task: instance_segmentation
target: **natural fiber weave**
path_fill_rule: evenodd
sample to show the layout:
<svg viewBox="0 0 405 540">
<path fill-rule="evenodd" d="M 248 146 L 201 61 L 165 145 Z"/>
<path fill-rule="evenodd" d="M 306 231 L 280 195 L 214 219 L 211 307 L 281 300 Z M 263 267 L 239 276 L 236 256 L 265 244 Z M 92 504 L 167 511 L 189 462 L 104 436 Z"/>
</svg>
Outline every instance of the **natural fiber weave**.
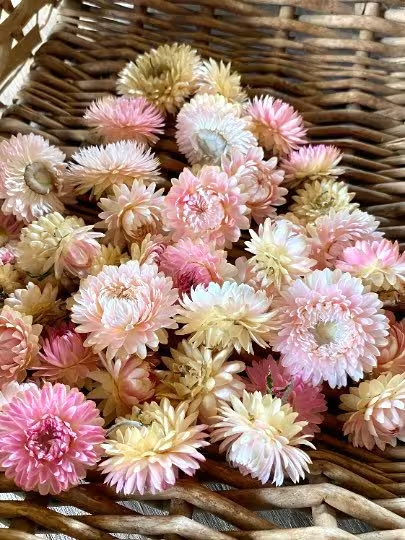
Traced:
<svg viewBox="0 0 405 540">
<path fill-rule="evenodd" d="M 128 60 L 134 60 L 139 54 L 165 42 L 182 41 L 194 45 L 203 55 L 231 60 L 253 94 L 270 93 L 290 103 L 304 115 L 312 141 L 338 145 L 344 152 L 345 178 L 364 209 L 378 217 L 387 236 L 405 242 L 405 182 L 405 36 L 405 2 L 395 1 L 357 3 L 350 0 L 252 0 L 246 3 L 238 0 L 137 0 L 69 0 L 59 7 L 58 23 L 49 39 L 37 50 L 29 80 L 0 121 L 0 136 L 32 132 L 42 135 L 71 155 L 78 145 L 91 142 L 82 114 L 92 100 L 115 90 L 115 77 Z M 10 529 L 0 529 L 0 539 L 33 539 L 35 531 L 58 531 L 79 539 L 108 539 L 114 533 L 143 534 L 147 538 L 223 540 L 231 538 L 256 539 L 349 539 L 355 536 L 340 528 L 342 515 L 356 518 L 381 531 L 358 534 L 360 539 L 389 540 L 405 538 L 405 447 L 374 453 L 350 447 L 344 440 L 333 418 L 329 418 L 324 431 L 317 439 L 310 476 L 304 486 L 265 487 L 227 467 L 221 458 L 213 452 L 194 481 L 181 480 L 175 487 L 158 496 L 130 497 L 155 504 L 157 500 L 165 500 L 165 516 L 145 516 L 117 503 L 118 496 L 95 476 L 90 483 L 53 498 L 54 502 L 80 509 L 90 515 L 66 516 L 48 508 L 50 499 L 29 494 L 24 501 L 0 501 L 0 519 L 9 519 Z M 0 62 L 3 80 L 25 60 L 37 43 L 38 34 L 35 28 L 23 37 L 22 28 L 47 1 L 43 0 L 23 0 L 13 12 L 9 1 L 0 1 L 0 8 L 11 14 L 0 26 Z M 299 529 L 283 529 L 253 511 L 268 509 L 301 509 L 311 513 L 313 526 Z M 184 159 L 177 153 L 171 128 L 156 148 L 167 178 L 184 167 Z M 192 519 L 196 509 L 218 516 L 239 530 L 221 532 Z M 211 491 L 206 482 L 211 479 L 232 488 L 218 492 Z M 0 476 L 0 491 L 9 492 L 16 488 L 5 478 Z"/>
</svg>

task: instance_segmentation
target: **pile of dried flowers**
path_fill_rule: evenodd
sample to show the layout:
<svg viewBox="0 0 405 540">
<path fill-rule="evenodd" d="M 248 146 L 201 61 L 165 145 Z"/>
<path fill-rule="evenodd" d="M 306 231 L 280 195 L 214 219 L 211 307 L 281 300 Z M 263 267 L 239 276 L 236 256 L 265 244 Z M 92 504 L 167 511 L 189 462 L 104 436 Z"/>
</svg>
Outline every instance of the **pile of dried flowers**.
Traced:
<svg viewBox="0 0 405 540">
<path fill-rule="evenodd" d="M 339 176 L 341 155 L 335 146 L 308 145 L 303 119 L 291 106 L 268 95 L 249 100 L 232 65 L 202 58 L 190 46 L 173 44 L 145 53 L 119 73 L 117 91 L 122 97 L 109 96 L 92 103 L 83 117 L 102 145 L 81 147 L 67 163 L 63 152 L 38 135 L 18 135 L 0 144 L 0 282 L 2 307 L 0 317 L 0 468 L 23 489 L 55 494 L 78 484 L 90 467 L 99 467 L 107 483 L 126 494 L 160 491 L 174 484 L 180 472 L 191 475 L 199 468 L 205 445 L 218 442 L 229 463 L 245 475 L 278 485 L 287 477 L 295 482 L 304 477 L 311 460 L 305 451 L 320 428 L 326 408 L 325 388 L 349 387 L 341 397 L 343 431 L 355 446 L 383 448 L 405 438 L 405 327 L 385 305 L 395 305 L 404 293 L 405 256 L 377 230 L 378 221 L 360 209 Z M 165 178 L 152 148 L 170 121 L 175 123 L 174 143 L 190 164 L 175 178 Z M 88 193 L 98 206 L 99 222 L 92 226 L 67 211 L 77 196 Z"/>
</svg>

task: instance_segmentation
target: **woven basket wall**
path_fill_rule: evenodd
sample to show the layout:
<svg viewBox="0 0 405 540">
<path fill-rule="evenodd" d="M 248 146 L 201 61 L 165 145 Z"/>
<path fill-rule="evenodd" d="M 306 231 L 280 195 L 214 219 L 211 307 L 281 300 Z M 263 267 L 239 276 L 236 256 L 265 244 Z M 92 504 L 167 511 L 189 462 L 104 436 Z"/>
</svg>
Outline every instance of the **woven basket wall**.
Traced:
<svg viewBox="0 0 405 540">
<path fill-rule="evenodd" d="M 198 48 L 203 55 L 231 60 L 249 87 L 251 95 L 267 92 L 291 103 L 305 116 L 311 140 L 337 145 L 344 151 L 345 179 L 364 209 L 377 216 L 386 235 L 405 244 L 405 125 L 405 2 L 397 1 L 358 3 L 348 0 L 254 0 L 248 1 L 224 0 L 140 0 L 135 3 L 131 0 L 70 0 L 58 6 L 57 24 L 49 38 L 36 50 L 29 79 L 0 121 L 0 136 L 32 132 L 43 135 L 70 155 L 79 145 L 91 142 L 81 115 L 92 100 L 115 90 L 115 76 L 128 60 L 164 42 L 185 41 Z M 139 497 L 138 511 L 118 503 L 120 498 L 94 476 L 89 483 L 52 499 L 29 494 L 21 501 L 0 501 L 0 516 L 10 528 L 0 530 L 0 539 L 35 539 L 35 532 L 59 532 L 81 540 L 112 539 L 114 533 L 127 533 L 129 538 L 146 538 L 223 540 L 231 538 L 256 539 L 348 539 L 356 536 L 345 531 L 348 516 L 368 524 L 358 536 L 363 540 L 405 539 L 405 460 L 405 447 L 397 447 L 382 454 L 355 449 L 345 443 L 333 418 L 328 418 L 323 434 L 316 440 L 318 451 L 310 453 L 313 460 L 310 476 L 302 486 L 264 487 L 228 468 L 212 450 L 199 475 L 192 481 L 184 480 L 160 496 Z M 57 4 L 43 0 L 23 0 L 14 10 L 10 0 L 0 0 L 0 76 L 4 87 L 41 42 L 39 11 Z M 168 178 L 186 164 L 176 150 L 170 128 L 156 148 Z M 280 516 L 280 509 L 299 510 L 303 527 L 290 530 Z M 0 491 L 4 493 L 17 490 L 4 476 L 0 476 Z M 58 510 L 60 505 L 78 508 L 82 515 L 62 515 Z M 203 520 L 202 513 L 214 515 L 222 519 Z M 265 517 L 256 510 L 271 510 Z M 152 516 L 157 505 L 161 515 Z"/>
</svg>

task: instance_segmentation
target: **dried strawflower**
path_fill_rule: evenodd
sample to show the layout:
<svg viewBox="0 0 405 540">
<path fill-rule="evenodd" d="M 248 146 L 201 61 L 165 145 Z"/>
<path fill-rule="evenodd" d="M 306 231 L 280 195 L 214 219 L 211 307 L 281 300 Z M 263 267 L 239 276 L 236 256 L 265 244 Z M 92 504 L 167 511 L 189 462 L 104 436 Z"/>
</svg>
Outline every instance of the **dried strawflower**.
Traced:
<svg viewBox="0 0 405 540">
<path fill-rule="evenodd" d="M 398 440 L 405 441 L 405 373 L 394 375 L 390 372 L 381 375 L 376 379 L 361 382 L 359 386 L 349 388 L 349 393 L 341 396 L 341 409 L 348 412 L 339 416 L 340 420 L 344 421 L 343 432 L 355 447 L 364 447 L 371 451 L 376 445 L 380 450 L 384 450 L 386 445 L 396 446 Z"/>
<path fill-rule="evenodd" d="M 22 314 L 32 316 L 34 324 L 48 325 L 56 322 L 66 317 L 66 308 L 65 303 L 62 299 L 58 298 L 58 287 L 54 287 L 50 283 L 46 283 L 42 288 L 30 281 L 25 288 L 18 288 L 8 296 L 4 303 Z"/>
<path fill-rule="evenodd" d="M 273 157 L 269 161 L 264 160 L 264 153 L 262 148 L 258 147 L 252 147 L 245 153 L 235 150 L 230 153 L 230 157 L 223 156 L 221 162 L 221 167 L 229 176 L 236 176 L 241 191 L 247 194 L 246 205 L 250 211 L 252 217 L 257 223 L 261 223 L 266 217 L 275 216 L 276 212 L 276 207 L 286 203 L 284 196 L 288 193 L 286 189 L 280 186 L 284 178 L 284 171 L 277 168 L 277 158 Z"/>
<path fill-rule="evenodd" d="M 0 265 L 10 264 L 13 265 L 16 263 L 17 259 L 16 251 L 15 247 L 10 245 L 5 245 L 7 246 L 0 247 Z"/>
<path fill-rule="evenodd" d="M 320 144 L 318 145 L 306 145 L 293 152 L 286 158 L 282 162 L 282 166 L 285 171 L 285 180 L 289 187 L 295 187 L 300 184 L 306 182 L 327 179 L 334 180 L 340 175 L 344 173 L 344 168 L 338 166 L 343 156 L 339 149 L 334 146 Z"/>
<path fill-rule="evenodd" d="M 345 248 L 336 263 L 336 267 L 353 275 L 362 279 L 363 283 L 368 286 L 371 290 L 376 292 L 393 290 L 402 291 L 405 284 L 405 253 L 400 254 L 398 242 L 392 242 L 387 239 L 383 238 L 378 240 L 360 240 L 355 243 L 354 246 Z"/>
<path fill-rule="evenodd" d="M 225 348 L 231 345 L 239 352 L 243 349 L 249 353 L 253 353 L 252 341 L 263 347 L 267 347 L 272 328 L 272 320 L 273 314 L 269 312 L 270 300 L 263 291 L 255 291 L 251 286 L 226 281 L 221 285 L 212 282 L 206 287 L 202 285 L 198 285 L 190 291 L 190 296 L 184 295 L 180 302 L 181 308 L 176 320 L 184 326 L 176 332 L 180 335 L 187 335 L 191 334 L 190 343 L 197 347 L 202 344 L 209 348 Z"/>
<path fill-rule="evenodd" d="M 197 88 L 197 93 L 202 94 L 218 94 L 222 96 L 228 101 L 234 103 L 244 103 L 247 99 L 247 95 L 241 86 L 241 76 L 235 71 L 231 71 L 231 63 L 225 64 L 222 60 L 218 62 L 211 58 L 200 63 L 196 72 L 197 78 L 196 82 Z"/>
<path fill-rule="evenodd" d="M 276 362 L 270 354 L 266 359 L 261 359 L 258 361 L 253 361 L 251 366 L 247 366 L 246 371 L 251 383 L 246 383 L 246 389 L 251 392 L 254 391 L 260 391 L 264 396 L 268 393 L 280 398 L 284 402 L 288 402 L 296 413 L 298 413 L 297 420 L 307 422 L 302 431 L 303 434 L 312 436 L 320 430 L 319 426 L 323 420 L 323 414 L 327 409 L 326 401 L 320 386 L 313 386 L 303 381 L 300 376 L 292 377 L 288 371 L 280 362 Z"/>
<path fill-rule="evenodd" d="M 21 235 L 21 239 L 17 246 L 18 264 L 21 269 L 33 276 L 39 276 L 48 272 L 53 271 L 57 279 L 61 278 L 63 273 L 68 275 L 82 278 L 87 276 L 95 258 L 99 255 L 100 247 L 97 238 L 104 237 L 103 233 L 93 231 L 93 226 L 85 224 L 84 219 L 74 216 L 63 217 L 60 213 L 56 212 L 40 218 L 23 229 Z"/>
<path fill-rule="evenodd" d="M 169 241 L 168 237 L 166 237 L 160 234 L 154 235 L 147 233 L 140 243 L 132 243 L 130 251 L 132 261 L 133 260 L 137 260 L 141 264 L 159 264 L 161 256 L 165 250 Z"/>
<path fill-rule="evenodd" d="M 1 386 L 0 395 L 0 412 L 2 411 L 3 407 L 7 404 L 16 396 L 37 385 L 33 383 L 19 383 L 16 381 L 11 381 L 6 383 Z"/>
<path fill-rule="evenodd" d="M 161 213 L 163 206 L 164 199 L 163 194 L 163 188 L 155 192 L 156 184 L 152 183 L 147 186 L 140 181 L 134 181 L 130 189 L 125 183 L 118 186 L 113 186 L 113 193 L 107 198 L 101 198 L 99 204 L 102 211 L 98 215 L 103 221 L 97 225 L 107 229 L 106 240 L 110 240 L 115 245 L 124 245 L 133 242 L 137 237 L 138 232 L 140 228 L 149 225 L 153 226 L 161 221 Z"/>
<path fill-rule="evenodd" d="M 176 244 L 167 246 L 160 256 L 159 267 L 166 275 L 172 277 L 174 285 L 178 289 L 180 293 L 189 293 L 192 287 L 198 284 L 203 284 L 207 286 L 210 282 L 220 283 L 235 276 L 236 270 L 234 266 L 227 262 L 227 254 L 225 251 L 216 249 L 214 243 L 206 242 L 185 238 L 179 240 Z"/>
<path fill-rule="evenodd" d="M 81 479 L 85 478 L 87 470 L 97 463 L 102 453 L 101 444 L 104 440 L 104 431 L 101 426 L 103 422 L 93 402 L 86 400 L 84 395 L 75 388 L 71 389 L 61 384 L 52 385 L 47 382 L 40 391 L 35 385 L 15 396 L 0 412 L 0 436 L 2 443 L 0 449 L 0 465 L 5 472 L 5 476 L 13 481 L 25 491 L 39 491 L 40 495 L 57 494 L 79 484 Z"/>
<path fill-rule="evenodd" d="M 167 343 L 167 328 L 177 328 L 172 318 L 178 310 L 174 305 L 178 298 L 176 289 L 172 289 L 172 280 L 158 272 L 156 265 L 140 264 L 136 261 L 130 261 L 119 266 L 105 266 L 97 276 L 90 276 L 82 280 L 78 291 L 74 296 L 71 319 L 75 323 L 79 325 L 75 330 L 80 333 L 88 333 L 85 343 L 86 346 L 93 346 L 96 353 L 105 350 L 108 362 L 115 356 L 125 359 L 129 355 L 136 354 L 142 358 L 147 356 L 147 348 L 156 349 L 160 343 Z"/>
<path fill-rule="evenodd" d="M 208 435 L 203 431 L 206 425 L 194 425 L 198 413 L 188 413 L 188 403 L 181 403 L 175 409 L 170 403 L 168 399 L 164 399 L 159 403 L 144 404 L 143 410 L 132 416 L 127 423 L 116 427 L 103 447 L 107 459 L 102 462 L 100 466 L 102 473 L 107 475 L 105 481 L 109 486 L 114 486 L 117 491 L 127 495 L 135 493 L 156 493 L 162 491 L 175 484 L 180 470 L 191 477 L 199 467 L 199 462 L 205 459 L 198 449 L 209 444 L 203 439 Z"/>
<path fill-rule="evenodd" d="M 353 246 L 357 240 L 379 240 L 383 234 L 377 231 L 379 224 L 372 215 L 357 209 L 351 212 L 347 210 L 336 211 L 332 209 L 329 213 L 316 219 L 315 223 L 306 225 L 311 245 L 311 256 L 318 261 L 318 268 L 333 267 L 345 248 Z"/>
<path fill-rule="evenodd" d="M 219 407 L 219 411 L 211 438 L 212 442 L 221 441 L 220 449 L 221 453 L 226 450 L 227 460 L 244 475 L 250 475 L 264 484 L 269 480 L 276 485 L 281 485 L 286 475 L 295 483 L 309 471 L 308 466 L 311 461 L 308 455 L 297 446 L 302 445 L 313 446 L 302 432 L 307 422 L 297 421 L 298 413 L 293 411 L 289 404 L 282 404 L 281 400 L 270 395 L 263 396 L 260 392 L 249 393 L 244 392 L 242 401 L 235 397 L 231 396 L 231 405 L 224 404 Z"/>
<path fill-rule="evenodd" d="M 286 220 L 279 220 L 273 221 L 269 217 L 259 227 L 258 233 L 250 229 L 251 240 L 246 242 L 247 250 L 254 255 L 248 261 L 259 282 L 265 287 L 271 286 L 278 290 L 298 277 L 304 276 L 310 272 L 316 261 L 309 258 L 310 246 L 305 236 L 296 232 L 293 224 Z"/>
<path fill-rule="evenodd" d="M 188 45 L 174 43 L 170 45 L 164 45 L 138 56 L 135 62 L 129 62 L 118 75 L 117 88 L 118 93 L 130 97 L 144 97 L 163 112 L 174 113 L 182 106 L 186 98 L 194 92 L 196 72 L 200 59 L 198 53 Z"/>
<path fill-rule="evenodd" d="M 190 102 L 185 104 L 177 116 L 176 130 L 176 140 L 180 152 L 185 155 L 190 164 L 196 164 L 219 165 L 223 155 L 229 155 L 234 150 L 239 150 L 244 154 L 253 146 L 257 146 L 257 141 L 249 129 L 249 122 L 247 118 L 241 117 L 239 108 L 226 100 L 222 95 L 198 94 Z"/>
<path fill-rule="evenodd" d="M 400 322 L 391 322 L 389 330 L 388 342 L 385 346 L 380 348 L 379 353 L 381 353 L 377 357 L 377 365 L 375 370 L 378 374 L 384 372 L 388 371 L 395 375 L 405 373 L 405 318 Z"/>
<path fill-rule="evenodd" d="M 123 254 L 119 246 L 114 246 L 112 243 L 107 245 L 101 245 L 99 253 L 93 259 L 92 264 L 89 270 L 88 275 L 96 275 L 102 270 L 104 266 L 110 266 L 108 265 L 116 266 L 129 260 L 129 257 L 125 254 Z"/>
<path fill-rule="evenodd" d="M 107 143 L 123 140 L 131 140 L 145 144 L 155 144 L 159 137 L 157 136 L 163 133 L 164 122 L 164 118 L 159 109 L 147 101 L 144 97 L 131 98 L 107 96 L 92 102 L 87 110 L 84 117 L 88 124 L 94 128 L 95 135 L 102 138 Z"/>
<path fill-rule="evenodd" d="M 117 360 L 113 363 L 108 365 L 108 370 L 98 370 L 90 373 L 89 378 L 96 383 L 94 387 L 88 395 L 88 398 L 100 402 L 99 405 L 106 422 L 110 422 L 118 416 L 123 416 L 129 414 L 134 406 L 147 400 L 153 397 L 155 386 L 155 379 L 152 373 L 153 365 L 147 360 L 143 360 L 134 355 L 123 360 Z"/>
<path fill-rule="evenodd" d="M 37 359 L 30 368 L 36 370 L 33 376 L 38 379 L 44 379 L 51 382 L 57 381 L 71 386 L 75 385 L 80 388 L 89 373 L 97 369 L 99 358 L 90 347 L 85 347 L 83 343 L 85 338 L 77 333 L 73 324 L 69 323 L 62 323 L 56 327 L 48 327 L 45 335 L 42 341 L 42 347 Z"/>
<path fill-rule="evenodd" d="M 190 408 L 199 411 L 199 419 L 208 424 L 213 416 L 217 414 L 218 400 L 229 401 L 232 395 L 241 397 L 245 385 L 237 374 L 242 372 L 245 368 L 245 364 L 240 361 L 228 361 L 234 348 L 230 347 L 216 352 L 209 348 L 202 346 L 198 348 L 183 340 L 177 349 L 171 349 L 171 357 L 162 357 L 162 361 L 168 369 L 159 371 L 158 375 L 161 383 L 157 388 L 156 394 L 159 398 L 168 397 L 172 403 L 186 401 L 190 403 Z"/>
<path fill-rule="evenodd" d="M 159 161 L 148 147 L 133 141 L 119 141 L 101 146 L 91 146 L 81 149 L 72 156 L 73 161 L 69 165 L 69 169 L 66 175 L 66 183 L 79 194 L 91 191 L 92 195 L 97 199 L 106 192 L 111 192 L 112 186 L 124 184 L 131 186 L 134 180 L 138 180 L 147 183 L 160 180 Z"/>
<path fill-rule="evenodd" d="M 290 206 L 290 211 L 296 215 L 303 223 L 310 223 L 314 221 L 319 217 L 323 215 L 327 215 L 331 209 L 336 211 L 345 210 L 351 211 L 360 206 L 356 203 L 351 202 L 355 195 L 354 193 L 349 193 L 346 185 L 342 182 L 337 182 L 329 177 L 320 181 L 316 181 L 309 183 L 305 183 L 302 189 L 298 189 L 293 199 L 296 202 Z"/>
<path fill-rule="evenodd" d="M 260 144 L 265 150 L 269 150 L 278 155 L 284 155 L 306 143 L 306 130 L 303 125 L 303 119 L 293 107 L 280 100 L 267 95 L 268 96 L 255 97 L 248 105 L 246 109 L 247 114 L 251 117 L 251 128 L 253 133 L 257 138 Z"/>
<path fill-rule="evenodd" d="M 246 229 L 249 225 L 249 221 L 245 214 L 247 209 L 244 203 L 246 198 L 240 191 L 235 177 L 229 177 L 217 167 L 211 166 L 204 166 L 196 176 L 188 169 L 184 169 L 178 179 L 173 179 L 171 188 L 164 201 L 164 225 L 172 234 L 173 240 L 176 241 L 184 237 L 215 242 L 218 247 L 222 247 L 238 240 L 240 236 L 240 229 Z"/>
<path fill-rule="evenodd" d="M 292 376 L 301 376 L 303 381 L 316 385 L 326 380 L 332 388 L 346 385 L 348 376 L 356 381 L 362 378 L 364 373 L 370 373 L 377 363 L 378 348 L 386 344 L 388 321 L 382 310 L 382 303 L 376 294 L 367 292 L 360 280 L 338 270 L 325 269 L 321 271 L 317 270 L 294 282 L 286 289 L 281 292 L 281 297 L 275 299 L 274 307 L 279 309 L 276 317 L 277 331 L 274 336 L 274 350 L 282 354 L 281 363 L 288 369 Z"/>
</svg>

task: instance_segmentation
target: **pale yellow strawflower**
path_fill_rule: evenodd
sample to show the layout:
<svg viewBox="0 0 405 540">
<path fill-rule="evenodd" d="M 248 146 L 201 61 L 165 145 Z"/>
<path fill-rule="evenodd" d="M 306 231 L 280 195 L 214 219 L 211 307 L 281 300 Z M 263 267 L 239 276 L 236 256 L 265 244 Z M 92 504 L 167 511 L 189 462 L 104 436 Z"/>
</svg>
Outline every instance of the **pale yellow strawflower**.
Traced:
<svg viewBox="0 0 405 540">
<path fill-rule="evenodd" d="M 206 423 L 210 423 L 210 419 L 217 413 L 218 398 L 228 402 L 232 395 L 241 397 L 245 386 L 241 379 L 236 375 L 245 369 L 245 364 L 240 361 L 229 361 L 233 348 L 229 347 L 218 352 L 203 346 L 198 348 L 183 340 L 177 349 L 171 349 L 171 358 L 163 356 L 162 361 L 168 369 L 158 372 L 158 376 L 161 382 L 157 389 L 156 394 L 159 398 L 166 397 L 172 402 L 190 401 L 190 410 L 199 410 L 199 419 Z"/>
<path fill-rule="evenodd" d="M 50 283 L 46 283 L 42 290 L 39 286 L 30 281 L 25 288 L 20 288 L 14 291 L 5 301 L 5 305 L 12 307 L 16 311 L 28 316 L 32 316 L 33 320 L 33 324 L 40 324 L 43 326 L 53 324 L 62 319 L 66 316 L 66 305 L 64 301 L 58 298 L 58 287 L 53 287 Z"/>
<path fill-rule="evenodd" d="M 200 59 L 197 52 L 188 45 L 175 43 L 171 45 L 163 45 L 139 56 L 135 62 L 128 63 L 118 76 L 117 87 L 118 93 L 129 97 L 144 97 L 159 108 L 162 112 L 175 113 L 183 104 L 186 98 L 194 92 L 196 72 Z"/>
<path fill-rule="evenodd" d="M 337 182 L 332 179 L 327 178 L 320 181 L 310 182 L 306 183 L 302 189 L 298 189 L 296 195 L 292 197 L 295 203 L 290 206 L 290 211 L 299 219 L 305 223 L 313 223 L 318 217 L 329 214 L 330 209 L 337 211 L 344 210 L 352 211 L 360 205 L 356 203 L 351 202 L 356 194 L 349 192 L 347 187 L 344 182 Z"/>
<path fill-rule="evenodd" d="M 197 70 L 197 93 L 214 94 L 219 94 L 226 98 L 229 102 L 236 103 L 244 103 L 247 99 L 247 95 L 241 86 L 241 76 L 236 72 L 231 70 L 231 63 L 226 64 L 221 60 L 219 63 L 211 58 L 202 62 Z"/>
</svg>

